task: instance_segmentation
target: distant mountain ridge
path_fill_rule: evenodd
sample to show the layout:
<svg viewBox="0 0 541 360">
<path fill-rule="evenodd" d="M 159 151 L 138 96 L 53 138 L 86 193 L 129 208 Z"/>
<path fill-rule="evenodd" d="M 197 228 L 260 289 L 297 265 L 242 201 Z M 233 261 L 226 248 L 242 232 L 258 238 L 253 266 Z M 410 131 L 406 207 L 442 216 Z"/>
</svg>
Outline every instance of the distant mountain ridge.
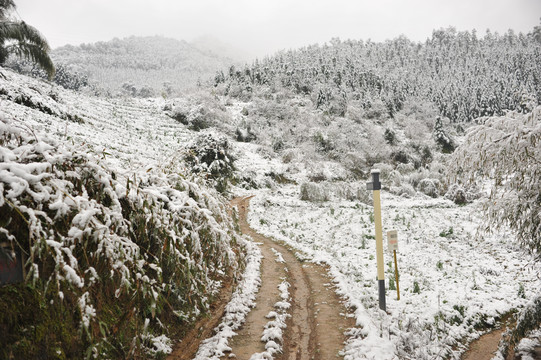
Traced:
<svg viewBox="0 0 541 360">
<path fill-rule="evenodd" d="M 162 93 L 194 87 L 200 82 L 213 78 L 216 72 L 231 65 L 235 61 L 230 58 L 223 56 L 184 41 L 158 36 L 152 36 L 144 37 L 133 36 L 123 39 L 116 38 L 110 41 L 76 46 L 68 45 L 53 50 L 51 54 L 55 63 L 65 65 L 71 70 L 88 76 L 89 80 L 105 90 L 113 94 L 120 91 L 132 92 L 136 89 L 146 89 L 146 94 L 151 93 L 158 96 Z"/>
</svg>

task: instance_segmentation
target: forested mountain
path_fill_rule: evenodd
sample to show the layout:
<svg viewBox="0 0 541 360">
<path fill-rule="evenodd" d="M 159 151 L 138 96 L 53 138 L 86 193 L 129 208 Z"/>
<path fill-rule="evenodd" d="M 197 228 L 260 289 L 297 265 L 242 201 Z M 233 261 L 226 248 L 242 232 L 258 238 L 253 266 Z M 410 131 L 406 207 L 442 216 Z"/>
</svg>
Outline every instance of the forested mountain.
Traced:
<svg viewBox="0 0 541 360">
<path fill-rule="evenodd" d="M 390 41 L 376 43 L 371 41 L 334 39 L 323 46 L 315 45 L 280 53 L 240 69 L 231 66 L 227 73 L 218 73 L 215 79 L 216 85 L 225 84 L 225 94 L 232 90 L 248 97 L 255 87 L 286 88 L 296 93 L 310 96 L 316 107 L 335 115 L 344 116 L 350 103 L 367 110 L 377 100 L 383 101 L 390 116 L 401 110 L 406 100 L 417 99 L 435 103 L 440 113 L 453 121 L 468 121 L 480 116 L 491 115 L 501 115 L 505 109 L 524 110 L 541 101 L 541 43 L 535 34 L 517 34 L 510 30 L 502 35 L 488 31 L 482 37 L 473 32 L 461 32 L 449 28 L 434 31 L 431 38 L 422 43 L 413 42 L 403 36 Z"/>
<path fill-rule="evenodd" d="M 148 96 L 160 96 L 162 92 L 169 93 L 175 90 L 196 86 L 199 80 L 203 81 L 207 78 L 212 77 L 216 71 L 229 65 L 234 61 L 202 49 L 186 42 L 157 36 L 149 37 L 132 37 L 122 39 L 116 38 L 110 41 L 77 46 L 67 45 L 56 49 L 51 53 L 55 63 L 67 65 L 71 72 L 77 72 L 87 76 L 90 82 L 95 83 L 114 94 L 121 89 L 131 95 Z"/>
</svg>

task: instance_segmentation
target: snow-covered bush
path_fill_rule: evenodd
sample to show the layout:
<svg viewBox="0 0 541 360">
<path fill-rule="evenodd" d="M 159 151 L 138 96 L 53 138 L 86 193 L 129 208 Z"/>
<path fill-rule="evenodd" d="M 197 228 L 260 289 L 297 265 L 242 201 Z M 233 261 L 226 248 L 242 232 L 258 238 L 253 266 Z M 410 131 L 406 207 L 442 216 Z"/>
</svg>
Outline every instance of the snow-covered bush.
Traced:
<svg viewBox="0 0 541 360">
<path fill-rule="evenodd" d="M 187 126 L 192 130 L 197 131 L 218 125 L 229 120 L 224 107 L 211 96 L 198 93 L 192 96 L 194 97 L 187 98 L 168 100 L 164 107 L 164 110 L 167 115 L 172 118 Z"/>
<path fill-rule="evenodd" d="M 503 356 L 503 358 L 507 358 L 509 352 L 518 345 L 521 339 L 528 336 L 530 332 L 535 329 L 540 329 L 541 325 L 541 294 L 537 294 L 525 307 L 518 315 L 517 322 L 515 327 L 508 338 L 503 340 L 500 344 L 499 350 Z"/>
<path fill-rule="evenodd" d="M 397 170 L 393 170 L 389 173 L 388 180 L 388 186 L 400 186 L 403 180 L 403 178 L 399 171 Z"/>
<path fill-rule="evenodd" d="M 412 185 L 408 183 L 401 183 L 400 185 L 396 186 L 391 186 L 389 190 L 391 193 L 404 197 L 409 198 L 415 196 L 416 192 Z"/>
<path fill-rule="evenodd" d="M 425 178 L 420 181 L 417 187 L 418 190 L 428 196 L 435 198 L 439 196 L 439 190 L 440 184 L 439 180 L 430 178 Z"/>
<path fill-rule="evenodd" d="M 478 199 L 481 195 L 477 187 L 473 186 L 469 186 L 465 187 L 460 184 L 454 182 L 448 189 L 444 197 L 452 201 L 457 204 L 464 204 L 469 203 L 476 199 Z"/>
<path fill-rule="evenodd" d="M 379 169 L 380 171 L 380 179 L 382 182 L 382 186 L 386 186 L 390 185 L 387 182 L 389 181 L 391 174 L 394 170 L 392 165 L 385 163 L 377 163 L 372 166 L 372 169 Z M 370 180 L 371 182 L 371 178 L 370 176 Z"/>
<path fill-rule="evenodd" d="M 329 195 L 326 189 L 321 184 L 317 184 L 312 182 L 306 182 L 301 184 L 300 191 L 300 199 L 305 201 L 318 202 L 329 201 Z"/>
<path fill-rule="evenodd" d="M 455 142 L 447 133 L 444 129 L 442 118 L 439 115 L 435 120 L 433 132 L 434 139 L 436 143 L 440 148 L 442 152 L 447 153 L 452 153 L 456 147 Z"/>
<path fill-rule="evenodd" d="M 488 118 L 480 125 L 470 128 L 464 142 L 453 155 L 449 171 L 453 179 L 457 178 L 469 184 L 474 184 L 485 178 L 492 179 L 492 187 L 490 195 L 484 202 L 487 228 L 491 230 L 507 226 L 515 230 L 519 244 L 531 253 L 536 261 L 541 261 L 541 161 L 541 107 L 537 107 L 530 114 L 522 114 L 514 112 L 501 116 Z M 514 344 L 528 331 L 539 328 L 541 321 L 541 307 L 540 294 L 536 296 L 522 314 L 518 321 L 513 337 Z"/>
<path fill-rule="evenodd" d="M 415 169 L 413 164 L 409 163 L 403 164 L 405 163 L 401 163 L 396 165 L 396 170 L 401 173 L 399 174 L 405 175 L 414 171 Z"/>
<path fill-rule="evenodd" d="M 237 127 L 236 132 L 236 140 L 240 142 L 249 142 L 253 141 L 257 138 L 256 134 L 252 131 L 251 126 L 248 125 L 246 128 L 243 128 Z"/>
<path fill-rule="evenodd" d="M 87 76 L 77 71 L 72 70 L 70 66 L 60 63 L 55 63 L 55 74 L 51 81 L 67 89 L 78 91 L 88 88 L 95 87 L 91 85 Z M 13 70 L 25 75 L 27 75 L 47 80 L 48 78 L 48 74 L 40 68 L 38 68 L 32 63 L 28 61 L 14 58 L 10 58 L 6 65 Z"/>
<path fill-rule="evenodd" d="M 34 87 L 28 87 L 22 86 L 17 82 L 5 81 L 7 82 L 0 82 L 0 97 L 39 111 L 45 114 L 56 116 L 60 118 L 75 122 L 83 122 L 82 118 L 78 115 L 71 112 L 68 108 L 53 90 L 47 93 L 42 88 Z M 12 79 L 11 74 L 7 78 L 8 80 Z"/>
<path fill-rule="evenodd" d="M 199 135 L 187 148 L 187 152 L 185 159 L 191 167 L 193 172 L 203 174 L 208 177 L 217 190 L 221 192 L 225 192 L 235 169 L 234 166 L 234 160 L 229 141 L 226 137 L 220 134 L 211 132 L 206 132 Z"/>
<path fill-rule="evenodd" d="M 231 224 L 216 192 L 184 179 L 183 175 L 166 173 L 158 169 L 121 179 L 94 159 L 90 148 L 44 140 L 26 128 L 24 124 L 0 120 L 0 241 L 25 258 L 25 284 L 0 287 L 0 358 L 137 358 L 160 357 L 167 348 L 155 344 L 167 345 L 167 336 L 188 326 L 201 314 L 208 311 L 211 300 L 216 295 L 225 274 L 238 268 L 239 261 Z"/>
</svg>

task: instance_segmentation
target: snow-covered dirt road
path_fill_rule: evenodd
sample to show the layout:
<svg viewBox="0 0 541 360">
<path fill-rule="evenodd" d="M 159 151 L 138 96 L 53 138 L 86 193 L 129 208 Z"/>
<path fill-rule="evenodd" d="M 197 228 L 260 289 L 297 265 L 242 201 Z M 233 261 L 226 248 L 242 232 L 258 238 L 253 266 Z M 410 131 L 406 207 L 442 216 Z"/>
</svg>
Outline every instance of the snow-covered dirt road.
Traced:
<svg viewBox="0 0 541 360">
<path fill-rule="evenodd" d="M 344 332 L 355 325 L 353 319 L 347 316 L 347 311 L 335 292 L 325 269 L 319 265 L 301 262 L 290 249 L 254 231 L 246 221 L 250 197 L 236 199 L 233 203 L 239 209 L 239 224 L 243 233 L 250 236 L 260 246 L 263 257 L 261 268 L 262 284 L 256 300 L 256 306 L 248 316 L 244 325 L 237 336 L 233 338 L 231 345 L 233 354 L 239 359 L 249 359 L 268 358 L 275 344 L 282 347 L 282 354 L 276 353 L 275 358 L 296 359 L 334 359 L 344 346 L 345 337 Z M 285 302 L 291 306 L 284 305 L 288 314 L 285 328 L 272 334 L 268 331 L 273 325 L 271 321 L 280 306 L 276 305 Z M 289 285 L 289 299 L 280 299 L 281 294 L 278 290 L 284 279 Z"/>
</svg>

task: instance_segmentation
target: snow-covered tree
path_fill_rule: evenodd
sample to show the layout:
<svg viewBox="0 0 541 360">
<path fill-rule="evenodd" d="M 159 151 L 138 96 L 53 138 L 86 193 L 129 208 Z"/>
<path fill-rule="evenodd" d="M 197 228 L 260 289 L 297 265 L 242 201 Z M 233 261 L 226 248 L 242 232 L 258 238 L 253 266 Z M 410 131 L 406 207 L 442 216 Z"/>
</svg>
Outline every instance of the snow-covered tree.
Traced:
<svg viewBox="0 0 541 360">
<path fill-rule="evenodd" d="M 480 181 L 488 176 L 492 181 L 492 191 L 485 204 L 488 226 L 497 228 L 503 225 L 508 225 L 516 231 L 520 243 L 534 255 L 537 260 L 541 262 L 541 107 L 537 107 L 534 111 L 528 114 L 523 114 L 512 112 L 500 117 L 490 117 L 482 124 L 470 129 L 463 144 L 453 154 L 450 170 L 463 181 L 471 183 Z"/>
<path fill-rule="evenodd" d="M 519 242 L 527 250 L 531 252 L 537 261 L 541 263 L 541 107 L 537 107 L 530 114 L 510 113 L 501 117 L 488 118 L 484 123 L 471 129 L 467 135 L 463 145 L 456 150 L 451 161 L 451 170 L 463 180 L 472 183 L 487 177 L 492 180 L 492 191 L 485 203 L 488 229 L 507 225 L 516 231 Z M 519 315 L 516 326 L 510 337 L 501 348 L 502 354 L 505 358 L 509 350 L 513 347 L 530 331 L 541 326 L 541 294 L 538 293 Z"/>
<path fill-rule="evenodd" d="M 54 77 L 55 68 L 53 63 L 48 54 L 49 50 L 49 46 L 45 38 L 40 34 L 38 30 L 22 21 L 17 21 L 10 18 L 9 15 L 16 7 L 13 0 L 0 0 L 0 64 L 4 63 L 7 59 L 10 53 L 33 61 L 45 70 L 50 78 Z"/>
</svg>

